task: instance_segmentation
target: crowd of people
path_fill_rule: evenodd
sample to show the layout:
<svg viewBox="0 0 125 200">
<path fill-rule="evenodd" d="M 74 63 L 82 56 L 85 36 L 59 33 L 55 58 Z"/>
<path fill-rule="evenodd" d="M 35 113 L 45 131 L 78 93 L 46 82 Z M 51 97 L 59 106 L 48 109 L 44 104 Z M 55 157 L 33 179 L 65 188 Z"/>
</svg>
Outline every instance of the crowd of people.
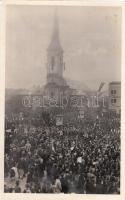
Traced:
<svg viewBox="0 0 125 200">
<path fill-rule="evenodd" d="M 10 130 L 6 130 L 5 135 L 5 180 L 4 191 L 8 193 L 12 192 L 19 193 L 69 193 L 92 194 L 120 194 L 120 118 L 116 115 L 110 115 L 108 116 L 102 115 L 93 120 L 86 119 L 79 120 L 72 124 L 66 123 L 60 126 L 56 126 L 55 124 L 51 124 L 51 126 L 43 126 L 35 127 L 30 124 L 29 126 L 17 124 L 13 125 Z M 13 185 L 9 184 L 12 182 L 14 183 Z"/>
</svg>

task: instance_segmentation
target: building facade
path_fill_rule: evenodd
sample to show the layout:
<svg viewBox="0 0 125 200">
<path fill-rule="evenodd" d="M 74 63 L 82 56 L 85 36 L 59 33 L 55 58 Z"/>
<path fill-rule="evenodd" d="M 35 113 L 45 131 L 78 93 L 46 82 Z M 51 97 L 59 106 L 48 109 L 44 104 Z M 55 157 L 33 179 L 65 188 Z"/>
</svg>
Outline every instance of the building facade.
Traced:
<svg viewBox="0 0 125 200">
<path fill-rule="evenodd" d="M 109 110 L 113 111 L 117 113 L 120 113 L 121 109 L 121 82 L 113 82 L 109 83 Z"/>
</svg>

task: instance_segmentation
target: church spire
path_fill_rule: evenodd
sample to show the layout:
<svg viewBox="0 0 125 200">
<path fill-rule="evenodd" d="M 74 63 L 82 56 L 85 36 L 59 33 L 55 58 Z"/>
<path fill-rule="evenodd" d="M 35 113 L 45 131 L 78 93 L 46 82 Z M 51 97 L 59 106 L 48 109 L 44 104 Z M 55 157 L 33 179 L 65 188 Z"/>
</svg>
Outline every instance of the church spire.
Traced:
<svg viewBox="0 0 125 200">
<path fill-rule="evenodd" d="M 58 19 L 57 10 L 55 11 L 54 22 L 53 31 L 51 40 L 50 44 L 48 48 L 48 50 L 54 50 L 63 51 L 63 50 L 60 43 L 59 32 L 59 26 Z"/>
</svg>

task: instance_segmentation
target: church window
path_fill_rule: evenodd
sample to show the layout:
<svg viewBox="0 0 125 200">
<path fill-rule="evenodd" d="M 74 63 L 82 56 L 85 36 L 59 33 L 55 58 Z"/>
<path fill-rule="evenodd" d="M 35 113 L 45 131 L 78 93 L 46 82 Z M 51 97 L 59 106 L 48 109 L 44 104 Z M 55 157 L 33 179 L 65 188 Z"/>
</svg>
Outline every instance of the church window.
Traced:
<svg viewBox="0 0 125 200">
<path fill-rule="evenodd" d="M 53 56 L 51 62 L 51 66 L 52 72 L 54 70 L 55 60 L 55 58 Z"/>
</svg>

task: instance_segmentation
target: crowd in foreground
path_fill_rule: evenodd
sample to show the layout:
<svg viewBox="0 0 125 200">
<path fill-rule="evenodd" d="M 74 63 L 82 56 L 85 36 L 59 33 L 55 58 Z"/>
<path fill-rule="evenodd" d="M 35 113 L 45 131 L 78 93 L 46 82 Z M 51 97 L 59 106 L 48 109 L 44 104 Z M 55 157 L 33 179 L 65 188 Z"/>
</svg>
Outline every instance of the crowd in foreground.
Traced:
<svg viewBox="0 0 125 200">
<path fill-rule="evenodd" d="M 86 119 L 77 121 L 72 125 L 68 123 L 64 125 L 60 126 L 53 125 L 49 126 L 42 125 L 39 127 L 20 125 L 15 125 L 10 131 L 6 131 L 5 136 L 5 181 L 6 179 L 14 182 L 14 186 L 8 185 L 6 181 L 4 187 L 4 191 L 8 193 L 13 193 L 11 192 L 20 193 L 69 193 L 92 194 L 120 194 L 120 118 L 114 115 L 108 117 L 103 115 L 95 120 Z M 26 182 L 23 188 L 21 182 Z"/>
</svg>

